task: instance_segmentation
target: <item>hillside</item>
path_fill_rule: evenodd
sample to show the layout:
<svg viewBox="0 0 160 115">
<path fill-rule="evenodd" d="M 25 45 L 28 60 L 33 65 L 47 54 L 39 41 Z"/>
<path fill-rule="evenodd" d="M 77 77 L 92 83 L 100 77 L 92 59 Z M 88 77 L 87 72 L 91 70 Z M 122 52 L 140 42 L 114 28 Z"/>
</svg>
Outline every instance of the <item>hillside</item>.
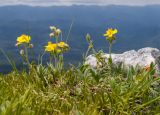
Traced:
<svg viewBox="0 0 160 115">
<path fill-rule="evenodd" d="M 88 115 L 111 115 L 124 114 L 128 115 L 133 114 L 158 115 L 160 112 L 160 63 L 160 50 L 156 48 L 151 48 L 149 47 L 140 49 L 137 51 L 133 50 L 125 52 L 121 54 L 113 54 L 116 50 L 116 48 L 121 47 L 117 52 L 119 52 L 127 48 L 136 46 L 136 48 L 141 47 L 152 41 L 145 41 L 149 38 L 133 40 L 132 37 L 139 36 L 139 37 L 146 36 L 146 34 L 156 34 L 152 36 L 154 37 L 159 35 L 154 33 L 156 31 L 151 31 L 154 24 L 147 24 L 135 25 L 137 22 L 121 25 L 117 19 L 101 18 L 101 17 L 108 14 L 101 14 L 100 17 L 95 18 L 89 13 L 82 13 L 80 18 L 77 14 L 79 10 L 84 11 L 86 7 L 79 9 L 75 6 L 69 7 L 61 7 L 63 10 L 58 11 L 57 17 L 64 10 L 69 13 L 67 10 L 72 9 L 74 15 L 76 19 L 67 42 L 67 21 L 71 20 L 66 15 L 68 14 L 63 13 L 66 18 L 62 21 L 63 18 L 58 18 L 56 22 L 51 22 L 51 19 L 46 18 L 47 12 L 40 12 L 45 14 L 36 14 L 39 12 L 30 12 L 36 7 L 17 7 L 17 6 L 8 9 L 11 14 L 15 16 L 13 21 L 9 16 L 6 20 L 2 19 L 3 23 L 0 24 L 1 34 L 3 36 L 0 43 L 2 48 L 0 50 L 2 54 L 0 70 L 0 115 L 8 115 L 12 114 L 19 115 L 23 114 L 42 115 L 73 115 L 77 114 Z M 109 19 L 111 24 L 115 21 L 114 28 L 110 28 L 109 25 L 105 25 L 107 29 L 101 30 L 104 26 L 102 26 L 103 20 L 107 21 Z M 117 7 L 116 11 L 110 6 L 100 10 L 105 11 L 111 8 L 114 14 L 120 12 L 122 7 Z M 33 20 L 36 15 L 41 15 L 46 16 L 39 19 Z M 100 8 L 91 6 L 86 8 L 91 8 L 93 12 L 95 8 Z M 98 49 L 109 49 L 108 54 L 105 54 L 106 50 L 100 50 Z M 11 68 L 7 68 L 8 66 L 4 60 L 7 60 Z M 122 27 L 128 27 L 130 26 L 135 28 L 127 28 L 123 30 Z M 52 26 L 53 23 L 55 24 L 59 24 L 59 26 Z M 122 47 L 123 42 L 127 44 Z M 117 17 L 117 16 L 109 14 L 110 16 Z M 132 35 L 132 31 L 137 33 Z M 22 9 L 24 14 L 20 13 Z M 18 14 L 14 13 L 15 9 Z M 95 9 L 95 13 L 99 9 Z M 4 23 L 8 20 L 9 23 Z M 91 34 L 86 34 L 87 31 Z M 115 41 L 120 43 L 115 44 Z M 126 11 L 122 10 L 123 12 L 121 15 Z M 144 43 L 140 45 L 143 40 Z M 27 19 L 28 16 L 31 19 Z M 144 26 L 149 28 L 143 28 Z M 82 59 L 82 53 L 84 54 Z"/>
</svg>

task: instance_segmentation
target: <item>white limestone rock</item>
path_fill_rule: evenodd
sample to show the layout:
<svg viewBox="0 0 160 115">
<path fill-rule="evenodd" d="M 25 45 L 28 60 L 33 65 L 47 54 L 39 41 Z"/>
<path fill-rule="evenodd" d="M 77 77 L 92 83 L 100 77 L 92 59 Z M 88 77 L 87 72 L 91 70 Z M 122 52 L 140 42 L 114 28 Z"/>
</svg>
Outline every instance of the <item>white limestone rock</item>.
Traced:
<svg viewBox="0 0 160 115">
<path fill-rule="evenodd" d="M 156 67 L 159 71 L 160 69 L 160 50 L 159 50 L 155 48 L 147 47 L 145 48 L 140 49 L 137 51 L 133 50 L 127 51 L 121 54 L 112 54 L 112 60 L 114 64 L 122 64 L 127 67 L 131 67 L 131 66 L 135 67 L 138 66 L 144 68 L 142 67 L 149 66 L 152 62 L 157 65 L 156 66 Z M 93 55 L 89 55 L 86 59 L 86 64 L 90 65 L 92 68 L 96 68 L 97 66 L 97 60 Z M 109 55 L 109 54 L 105 54 L 101 57 L 105 57 L 104 58 L 107 63 Z"/>
</svg>

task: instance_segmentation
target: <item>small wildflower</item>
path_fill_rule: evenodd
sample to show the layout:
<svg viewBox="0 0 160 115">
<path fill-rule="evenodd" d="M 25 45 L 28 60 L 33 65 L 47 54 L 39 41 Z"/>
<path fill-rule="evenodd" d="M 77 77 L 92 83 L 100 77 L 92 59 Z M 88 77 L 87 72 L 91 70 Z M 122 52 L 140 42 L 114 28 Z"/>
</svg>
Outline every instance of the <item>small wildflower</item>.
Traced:
<svg viewBox="0 0 160 115">
<path fill-rule="evenodd" d="M 16 46 L 17 46 L 24 43 L 29 43 L 31 39 L 32 38 L 28 35 L 22 34 L 24 35 L 22 35 L 17 38 L 17 41 Z"/>
<path fill-rule="evenodd" d="M 33 48 L 35 46 L 33 44 L 29 44 L 29 48 Z"/>
<path fill-rule="evenodd" d="M 114 29 L 110 28 L 109 28 L 104 35 L 106 37 L 112 37 L 119 32 L 118 31 L 117 29 L 112 30 Z"/>
<path fill-rule="evenodd" d="M 104 35 L 107 39 L 107 40 L 111 40 L 109 41 L 114 40 L 115 40 L 115 34 L 119 33 L 118 32 L 118 30 L 116 29 L 109 28 Z"/>
<path fill-rule="evenodd" d="M 64 42 L 59 42 L 58 45 L 58 47 L 63 48 L 69 47 L 68 44 L 67 44 Z"/>
<path fill-rule="evenodd" d="M 118 32 L 118 30 L 116 29 L 108 28 L 110 29 L 106 30 L 106 33 L 104 35 L 109 42 L 109 53 L 108 64 L 111 65 L 112 63 L 112 59 L 111 55 L 112 51 L 112 42 L 116 39 L 115 34 L 119 33 Z"/>
<path fill-rule="evenodd" d="M 49 42 L 48 43 L 46 47 L 45 45 L 45 51 L 48 52 L 52 52 L 56 50 L 57 46 L 55 43 Z"/>
<path fill-rule="evenodd" d="M 21 51 L 19 52 L 22 57 L 24 62 L 30 67 L 31 65 L 29 61 L 28 54 L 28 50 L 26 49 L 34 47 L 33 46 L 33 44 L 30 44 L 31 37 L 29 35 L 23 34 L 21 36 L 17 37 L 17 38 L 16 42 L 17 40 L 16 46 L 23 45 L 23 49 L 19 50 Z"/>
<path fill-rule="evenodd" d="M 57 29 L 53 32 L 55 32 L 55 36 L 58 37 L 61 32 L 61 30 L 59 29 Z"/>
<path fill-rule="evenodd" d="M 145 66 L 143 69 L 146 71 L 150 71 L 151 69 L 151 67 L 149 66 Z"/>
</svg>

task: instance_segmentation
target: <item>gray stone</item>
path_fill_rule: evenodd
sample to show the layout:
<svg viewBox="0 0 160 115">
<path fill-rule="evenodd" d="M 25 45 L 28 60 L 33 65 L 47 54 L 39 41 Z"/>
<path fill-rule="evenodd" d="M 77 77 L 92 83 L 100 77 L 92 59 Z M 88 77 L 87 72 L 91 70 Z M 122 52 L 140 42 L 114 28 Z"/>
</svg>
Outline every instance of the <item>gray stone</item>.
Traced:
<svg viewBox="0 0 160 115">
<path fill-rule="evenodd" d="M 144 68 L 142 67 L 148 66 L 153 62 L 156 66 L 157 69 L 160 70 L 160 51 L 156 48 L 147 47 L 145 48 L 140 49 L 137 51 L 133 50 L 127 51 L 121 54 L 112 54 L 112 58 L 113 64 L 121 64 L 125 66 L 125 67 L 129 67 L 133 66 L 134 67 L 138 66 Z M 86 62 L 85 63 L 89 65 L 93 68 L 96 68 L 97 66 L 97 60 L 94 55 L 90 55 L 86 58 Z M 105 60 L 107 64 L 108 60 L 109 54 L 103 54 L 102 56 Z"/>
</svg>

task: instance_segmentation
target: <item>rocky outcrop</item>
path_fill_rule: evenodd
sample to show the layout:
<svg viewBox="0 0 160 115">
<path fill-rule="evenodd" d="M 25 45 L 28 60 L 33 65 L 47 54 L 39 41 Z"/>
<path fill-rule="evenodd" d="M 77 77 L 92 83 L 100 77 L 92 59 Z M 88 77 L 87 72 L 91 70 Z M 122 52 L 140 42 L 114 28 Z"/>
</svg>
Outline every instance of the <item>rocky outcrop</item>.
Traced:
<svg viewBox="0 0 160 115">
<path fill-rule="evenodd" d="M 121 54 L 112 54 L 112 60 L 114 64 L 122 64 L 127 67 L 134 66 L 132 67 L 138 66 L 142 67 L 149 66 L 152 62 L 157 65 L 156 66 L 156 67 L 159 71 L 160 69 L 160 50 L 159 50 L 155 48 L 147 47 L 145 48 L 140 49 L 137 51 L 133 50 L 127 51 Z M 94 55 L 91 55 L 86 58 L 86 64 L 90 65 L 92 68 L 96 68 L 97 66 L 97 60 Z M 108 60 L 109 54 L 103 54 L 102 56 L 105 60 L 107 62 Z"/>
</svg>

